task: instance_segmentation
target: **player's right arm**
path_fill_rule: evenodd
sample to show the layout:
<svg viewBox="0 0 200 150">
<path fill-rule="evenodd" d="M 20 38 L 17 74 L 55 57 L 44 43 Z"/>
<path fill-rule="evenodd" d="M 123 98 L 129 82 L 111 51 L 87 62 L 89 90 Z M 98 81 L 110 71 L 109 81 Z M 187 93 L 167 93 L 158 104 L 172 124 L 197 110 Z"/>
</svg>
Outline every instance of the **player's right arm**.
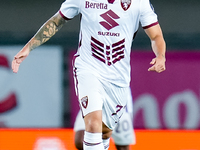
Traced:
<svg viewBox="0 0 200 150">
<path fill-rule="evenodd" d="M 38 31 L 24 47 L 15 55 L 13 60 L 12 63 L 12 69 L 14 73 L 17 73 L 19 68 L 20 63 L 29 55 L 30 51 L 41 45 L 50 39 L 53 35 L 60 30 L 65 23 L 66 21 L 60 14 L 58 11 L 54 16 L 53 16 L 46 22 L 42 25 L 42 26 Z"/>
</svg>

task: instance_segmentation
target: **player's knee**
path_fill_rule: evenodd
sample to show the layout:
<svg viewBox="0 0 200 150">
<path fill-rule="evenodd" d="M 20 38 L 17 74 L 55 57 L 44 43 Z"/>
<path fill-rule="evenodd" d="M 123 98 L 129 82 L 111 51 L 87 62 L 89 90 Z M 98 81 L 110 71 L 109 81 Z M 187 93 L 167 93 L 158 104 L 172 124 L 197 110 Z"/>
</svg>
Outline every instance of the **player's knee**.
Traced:
<svg viewBox="0 0 200 150">
<path fill-rule="evenodd" d="M 102 130 L 101 126 L 101 122 L 100 124 L 99 121 L 93 121 L 86 124 L 86 131 L 93 133 L 98 132 Z"/>
<path fill-rule="evenodd" d="M 99 132 L 103 131 L 102 130 L 102 124 L 101 115 L 101 111 L 95 111 L 97 112 L 93 112 L 88 114 L 84 117 L 85 125 L 85 130 L 88 132 L 94 133 Z"/>
</svg>

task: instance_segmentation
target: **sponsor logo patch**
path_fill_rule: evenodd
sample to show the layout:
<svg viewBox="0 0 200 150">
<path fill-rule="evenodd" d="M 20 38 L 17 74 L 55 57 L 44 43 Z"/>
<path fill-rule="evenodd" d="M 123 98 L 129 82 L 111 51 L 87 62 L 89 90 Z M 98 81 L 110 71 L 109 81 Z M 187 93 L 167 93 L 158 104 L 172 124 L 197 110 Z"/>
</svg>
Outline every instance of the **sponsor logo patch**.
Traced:
<svg viewBox="0 0 200 150">
<path fill-rule="evenodd" d="M 111 10 L 110 10 L 106 12 L 105 13 L 100 15 L 104 20 L 105 21 L 101 21 L 100 24 L 105 28 L 108 30 L 109 30 L 119 25 L 115 20 L 121 18 Z"/>
<path fill-rule="evenodd" d="M 107 7 L 107 4 L 101 3 L 94 3 L 87 1 L 86 0 L 85 7 L 85 8 L 96 9 L 107 9 L 108 5 Z"/>
</svg>

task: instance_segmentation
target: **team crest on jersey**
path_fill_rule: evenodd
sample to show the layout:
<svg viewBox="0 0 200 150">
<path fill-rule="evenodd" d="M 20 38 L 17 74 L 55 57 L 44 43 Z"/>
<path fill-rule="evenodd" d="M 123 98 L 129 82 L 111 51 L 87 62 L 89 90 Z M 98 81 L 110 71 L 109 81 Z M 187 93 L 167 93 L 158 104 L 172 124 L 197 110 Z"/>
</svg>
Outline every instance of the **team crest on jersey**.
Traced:
<svg viewBox="0 0 200 150">
<path fill-rule="evenodd" d="M 86 109 L 88 105 L 88 97 L 86 96 L 82 98 L 81 101 L 82 106 Z"/>
<path fill-rule="evenodd" d="M 125 11 L 129 8 L 131 4 L 131 0 L 121 0 L 121 6 Z"/>
</svg>

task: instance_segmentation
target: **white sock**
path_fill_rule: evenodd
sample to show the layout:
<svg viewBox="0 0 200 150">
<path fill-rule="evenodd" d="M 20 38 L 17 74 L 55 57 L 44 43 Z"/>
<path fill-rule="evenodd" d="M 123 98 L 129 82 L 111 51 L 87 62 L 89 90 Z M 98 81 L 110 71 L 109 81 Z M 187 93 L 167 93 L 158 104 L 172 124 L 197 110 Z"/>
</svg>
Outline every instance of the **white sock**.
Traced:
<svg viewBox="0 0 200 150">
<path fill-rule="evenodd" d="M 104 148 L 102 140 L 102 133 L 92 133 L 85 131 L 83 145 L 83 149 L 86 150 L 104 150 Z"/>
<path fill-rule="evenodd" d="M 104 150 L 108 150 L 110 141 L 110 138 L 106 139 L 103 139 Z"/>
</svg>

